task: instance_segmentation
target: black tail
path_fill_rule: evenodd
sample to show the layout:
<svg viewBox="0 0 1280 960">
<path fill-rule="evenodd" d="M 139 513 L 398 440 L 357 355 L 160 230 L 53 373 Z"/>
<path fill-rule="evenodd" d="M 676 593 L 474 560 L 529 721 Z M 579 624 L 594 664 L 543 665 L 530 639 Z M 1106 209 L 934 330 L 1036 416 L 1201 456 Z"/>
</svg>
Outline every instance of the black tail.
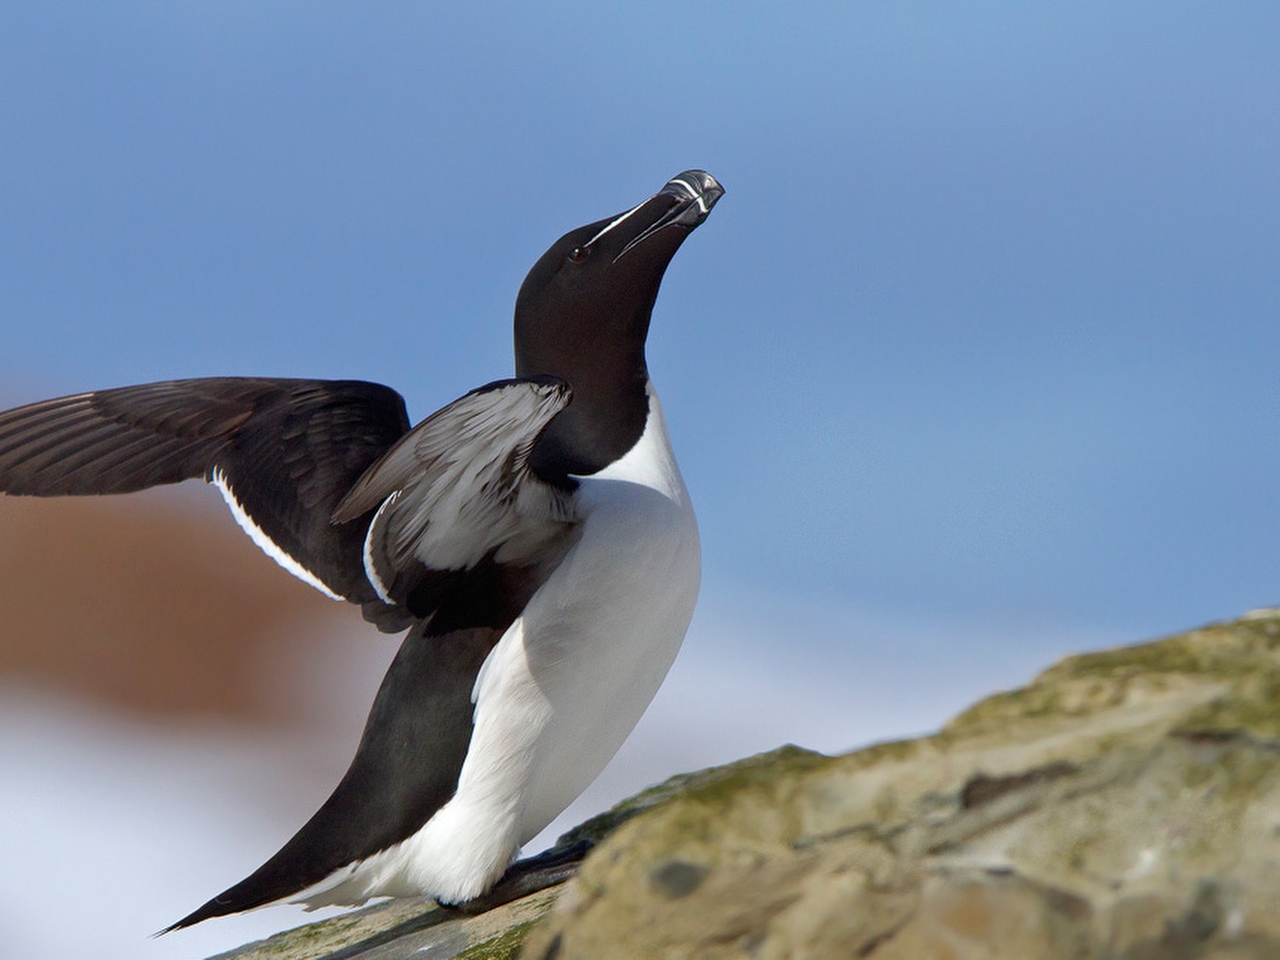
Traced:
<svg viewBox="0 0 1280 960">
<path fill-rule="evenodd" d="M 166 933 L 215 917 L 240 912 L 286 899 L 329 877 L 334 871 L 386 849 L 411 836 L 452 797 L 471 738 L 473 709 L 471 694 L 479 667 L 502 633 L 491 629 L 460 630 L 443 636 L 428 636 L 421 624 L 408 634 L 379 688 L 352 765 L 323 807 L 270 859 L 252 874 L 161 932 Z"/>
</svg>

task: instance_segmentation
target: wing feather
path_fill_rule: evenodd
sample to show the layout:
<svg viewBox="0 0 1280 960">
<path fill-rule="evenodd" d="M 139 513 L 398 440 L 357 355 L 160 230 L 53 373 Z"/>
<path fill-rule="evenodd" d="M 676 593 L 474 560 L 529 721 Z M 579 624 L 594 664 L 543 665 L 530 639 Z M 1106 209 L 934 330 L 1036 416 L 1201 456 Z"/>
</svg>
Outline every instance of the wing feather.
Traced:
<svg viewBox="0 0 1280 960">
<path fill-rule="evenodd" d="M 389 388 L 364 382 L 242 378 L 212 378 L 155 383 L 67 396 L 0 413 L 0 492 L 41 496 L 117 494 L 199 477 L 217 484 L 242 527 L 282 567 L 328 595 L 360 603 L 367 618 L 386 630 L 402 630 L 416 620 L 431 619 L 431 631 L 508 625 L 573 542 L 572 491 L 543 482 L 529 469 L 530 450 L 547 425 L 572 400 L 568 385 L 553 378 L 498 381 L 473 391 L 429 417 L 410 432 L 402 398 Z"/>
<path fill-rule="evenodd" d="M 192 478 L 218 479 L 255 530 L 254 540 L 287 569 L 329 594 L 362 603 L 380 602 L 364 577 L 361 549 L 363 531 L 333 526 L 329 518 L 334 505 L 369 465 L 393 445 L 409 428 L 402 398 L 392 389 L 366 382 L 240 378 L 211 378 L 154 383 L 74 395 L 0 412 L 0 491 L 13 495 L 53 496 L 126 493 Z"/>
<path fill-rule="evenodd" d="M 529 454 L 544 428 L 572 399 L 567 383 L 551 378 L 500 380 L 471 392 L 420 423 L 368 469 L 334 511 L 334 522 L 343 523 L 374 510 L 362 550 L 367 574 L 384 598 L 405 606 L 415 617 L 434 617 L 434 629 L 507 625 L 571 545 L 576 531 L 571 491 L 542 481 L 529 467 Z"/>
</svg>

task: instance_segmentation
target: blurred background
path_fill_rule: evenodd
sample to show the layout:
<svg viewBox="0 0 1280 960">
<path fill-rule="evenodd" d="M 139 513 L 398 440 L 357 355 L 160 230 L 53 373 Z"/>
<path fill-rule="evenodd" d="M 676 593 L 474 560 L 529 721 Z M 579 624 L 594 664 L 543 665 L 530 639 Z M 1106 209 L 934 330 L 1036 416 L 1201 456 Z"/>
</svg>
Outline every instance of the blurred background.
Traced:
<svg viewBox="0 0 1280 960">
<path fill-rule="evenodd" d="M 233 374 L 373 379 L 401 390 L 415 421 L 474 386 L 510 373 L 510 311 L 525 270 L 565 230 L 628 208 L 685 167 L 704 166 L 728 194 L 673 262 L 655 312 L 649 360 L 703 527 L 705 591 L 683 653 L 648 716 L 604 776 L 542 839 L 663 776 L 792 742 L 828 752 L 929 730 L 981 695 L 1022 682 L 1066 652 L 1156 636 L 1280 601 L 1277 420 L 1280 341 L 1280 10 L 1268 3 L 896 3 L 508 4 L 167 2 L 3 4 L 0 19 L 0 405 L 155 379 Z M 298 907 L 277 907 L 151 941 L 146 937 L 257 867 L 315 809 L 343 771 L 394 642 L 282 572 L 239 533 L 214 490 L 196 484 L 114 500 L 0 504 L 0 957 L 198 958 L 307 920 Z"/>
</svg>

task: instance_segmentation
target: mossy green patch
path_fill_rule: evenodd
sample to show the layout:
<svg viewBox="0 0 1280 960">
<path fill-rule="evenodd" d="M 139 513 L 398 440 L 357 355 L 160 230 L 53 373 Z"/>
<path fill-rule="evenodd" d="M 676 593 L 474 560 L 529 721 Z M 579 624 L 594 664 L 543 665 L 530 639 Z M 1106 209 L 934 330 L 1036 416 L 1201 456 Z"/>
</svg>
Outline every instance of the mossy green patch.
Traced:
<svg viewBox="0 0 1280 960">
<path fill-rule="evenodd" d="M 809 772 L 829 765 L 835 761 L 825 755 L 790 745 L 751 757 L 739 762 L 715 769 L 714 774 L 690 786 L 684 793 L 684 798 L 692 802 L 714 805 L 719 808 L 745 792 L 762 789 L 773 792 L 781 785 L 795 783 L 797 778 Z"/>
<path fill-rule="evenodd" d="M 905 761 L 917 757 L 922 747 L 922 740 L 897 740 L 880 742 L 860 749 L 840 760 L 845 764 L 854 763 L 858 770 L 885 762 Z"/>
<path fill-rule="evenodd" d="M 256 960 L 278 957 L 290 960 L 326 955 L 370 935 L 375 935 L 381 928 L 377 926 L 370 927 L 367 923 L 367 915 L 378 908 L 362 910 L 310 923 L 275 935 L 253 947 L 250 956 Z"/>
<path fill-rule="evenodd" d="M 516 925 L 494 936 L 470 946 L 456 956 L 454 960 L 511 960 L 518 956 L 521 947 L 529 933 L 540 920 L 534 919 Z"/>
<path fill-rule="evenodd" d="M 793 774 L 832 762 L 826 755 L 791 745 L 785 745 L 775 750 L 749 757 L 734 763 L 693 773 L 677 775 L 630 798 L 619 803 L 609 810 L 586 821 L 558 838 L 556 848 L 563 847 L 585 839 L 598 843 L 627 821 L 639 814 L 660 806 L 678 797 L 701 803 L 724 802 L 732 792 L 753 786 L 774 783 Z"/>
<path fill-rule="evenodd" d="M 1261 740 L 1272 741 L 1280 740 L 1280 669 L 1261 669 L 1234 682 L 1230 692 L 1188 713 L 1179 726 L 1182 731 L 1194 733 L 1220 733 L 1243 732 Z"/>
<path fill-rule="evenodd" d="M 1280 736 L 1280 615 L 1268 611 L 1146 643 L 1071 656 L 1046 670 L 1025 687 L 993 695 L 960 714 L 945 727 L 938 739 L 943 745 L 974 732 L 996 729 L 1016 719 L 1083 716 L 1120 705 L 1135 691 L 1160 692 L 1179 682 L 1178 677 L 1225 681 L 1232 685 L 1232 695 L 1203 711 L 1196 720 L 1208 729 L 1231 729 L 1233 724 L 1264 737 Z"/>
<path fill-rule="evenodd" d="M 1062 690 L 1038 681 L 1026 687 L 994 694 L 959 714 L 943 728 L 938 737 L 939 743 L 948 744 L 959 736 L 986 729 L 998 729 L 1013 719 L 1030 718 L 1062 714 Z"/>
<path fill-rule="evenodd" d="M 1116 675 L 1125 671 L 1140 672 L 1144 674 L 1177 673 L 1234 679 L 1265 665 L 1278 666 L 1277 655 L 1280 651 L 1280 621 L 1270 617 L 1251 617 L 1219 624 L 1143 644 L 1069 657 L 1042 675 L 1045 680 L 1064 675 Z"/>
</svg>

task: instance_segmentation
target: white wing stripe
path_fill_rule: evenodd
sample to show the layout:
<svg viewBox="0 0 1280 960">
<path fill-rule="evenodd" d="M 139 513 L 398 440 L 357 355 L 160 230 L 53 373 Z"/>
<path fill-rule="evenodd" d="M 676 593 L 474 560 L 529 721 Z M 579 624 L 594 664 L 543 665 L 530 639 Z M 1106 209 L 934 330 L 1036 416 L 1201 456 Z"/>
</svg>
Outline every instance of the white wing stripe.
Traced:
<svg viewBox="0 0 1280 960">
<path fill-rule="evenodd" d="M 211 481 L 219 490 L 238 524 L 260 549 L 287 571 L 332 599 L 342 601 L 346 599 L 335 592 L 278 545 L 257 525 L 240 503 L 231 488 L 224 471 L 215 465 L 211 475 Z"/>
<path fill-rule="evenodd" d="M 390 595 L 389 589 L 378 573 L 372 551 L 373 540 L 378 523 L 384 512 L 399 497 L 399 490 L 387 496 L 377 510 L 368 527 L 363 547 L 363 561 L 366 577 L 381 600 L 387 604 L 394 606 L 395 602 Z"/>
</svg>

